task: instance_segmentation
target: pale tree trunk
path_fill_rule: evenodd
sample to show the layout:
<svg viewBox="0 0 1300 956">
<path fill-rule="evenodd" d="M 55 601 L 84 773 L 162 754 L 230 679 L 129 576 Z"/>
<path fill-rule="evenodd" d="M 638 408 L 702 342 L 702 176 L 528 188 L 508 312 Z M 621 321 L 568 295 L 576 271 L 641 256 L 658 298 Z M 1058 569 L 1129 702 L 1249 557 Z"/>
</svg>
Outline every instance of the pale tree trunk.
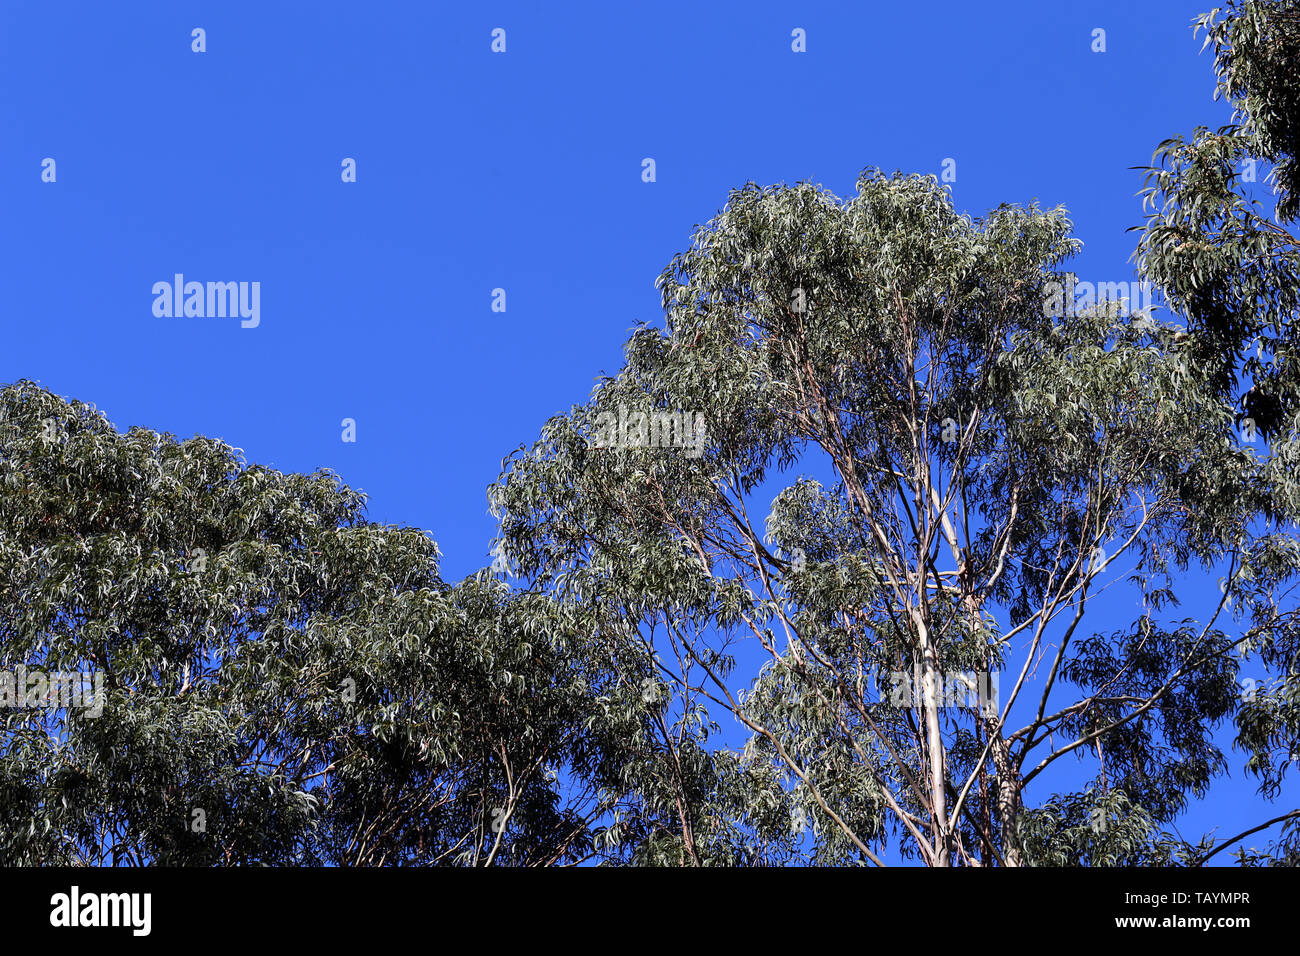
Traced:
<svg viewBox="0 0 1300 956">
<path fill-rule="evenodd" d="M 990 750 L 996 770 L 998 789 L 998 814 L 1002 835 L 1002 854 L 1006 866 L 1021 866 L 1020 855 L 1016 846 L 1016 826 L 1020 804 L 1020 782 L 1006 743 L 994 718 L 987 723 L 992 742 Z"/>
<path fill-rule="evenodd" d="M 924 715 L 929 754 L 928 783 L 932 808 L 932 828 L 935 852 L 933 866 L 951 866 L 951 837 L 948 830 L 947 815 L 945 760 L 946 753 L 938 713 L 940 691 L 942 680 L 936 650 L 921 611 L 916 611 L 914 617 L 922 653 L 922 687 Z"/>
<path fill-rule="evenodd" d="M 1021 866 L 1020 854 L 1015 846 L 1015 830 L 1020 804 L 1020 784 L 1000 723 L 1000 709 L 997 701 L 979 700 L 981 708 L 992 705 L 991 712 L 981 715 L 989 741 L 989 751 L 995 768 L 998 794 L 997 801 L 997 815 L 1001 829 L 1002 839 L 1001 857 L 1006 866 Z M 967 578 L 968 566 L 963 560 L 960 565 L 960 578 L 963 590 L 963 600 L 972 629 L 982 626 L 982 607 L 978 597 L 971 590 L 971 583 Z M 984 676 L 983 688 L 991 688 L 992 661 Z M 984 785 L 985 781 L 981 778 L 981 791 L 987 800 Z"/>
</svg>

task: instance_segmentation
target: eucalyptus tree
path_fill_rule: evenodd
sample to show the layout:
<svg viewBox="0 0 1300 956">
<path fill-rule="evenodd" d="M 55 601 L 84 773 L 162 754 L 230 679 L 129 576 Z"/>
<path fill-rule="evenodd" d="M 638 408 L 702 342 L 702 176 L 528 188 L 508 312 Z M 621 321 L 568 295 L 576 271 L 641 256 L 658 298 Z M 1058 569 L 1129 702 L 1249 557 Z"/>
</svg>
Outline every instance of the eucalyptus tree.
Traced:
<svg viewBox="0 0 1300 956">
<path fill-rule="evenodd" d="M 1243 441 L 1269 460 L 1263 471 L 1260 534 L 1294 524 L 1299 496 L 1290 475 L 1296 462 L 1300 404 L 1300 235 L 1295 228 L 1300 208 L 1300 4 L 1292 0 L 1233 0 L 1195 19 L 1194 31 L 1214 53 L 1217 97 L 1232 105 L 1231 122 L 1215 131 L 1200 127 L 1187 139 L 1179 135 L 1160 144 L 1146 177 L 1144 208 L 1148 211 L 1136 255 L 1139 268 L 1187 326 L 1192 362 L 1203 369 L 1216 393 L 1233 402 Z M 1300 749 L 1300 679 L 1292 640 L 1263 640 L 1250 648 L 1272 677 L 1251 688 L 1236 716 L 1237 743 L 1251 754 L 1248 765 L 1266 796 L 1276 797 Z M 1284 823 L 1283 837 L 1270 851 L 1238 853 L 1244 862 L 1300 862 L 1300 836 L 1293 811 L 1260 822 L 1258 830 Z M 1283 586 L 1293 562 L 1288 554 L 1268 573 L 1276 586 Z M 1192 858 L 1203 861 L 1226 848 L 1227 842 L 1199 847 Z"/>
<path fill-rule="evenodd" d="M 1286 435 L 1300 406 L 1300 235 L 1294 229 L 1300 210 L 1300 8 L 1296 0 L 1231 0 L 1194 21 L 1194 30 L 1214 52 L 1216 79 L 1215 97 L 1232 104 L 1232 121 L 1217 130 L 1198 127 L 1188 140 L 1179 135 L 1161 143 L 1147 172 L 1138 262 L 1144 275 L 1198 335 L 1195 361 L 1210 371 L 1216 388 L 1240 400 L 1239 413 L 1248 434 Z M 1233 394 L 1242 375 L 1250 384 L 1244 395 Z"/>
<path fill-rule="evenodd" d="M 625 800 L 624 776 L 653 757 L 639 749 L 655 728 L 645 692 L 622 678 L 640 663 L 592 646 L 582 610 L 509 589 L 482 573 L 452 587 L 440 580 L 436 544 L 422 531 L 364 521 L 364 497 L 329 473 L 287 474 L 246 463 L 236 448 L 203 437 L 183 441 L 139 427 L 121 435 L 97 409 L 23 382 L 0 391 L 0 864 L 300 864 L 560 864 L 632 854 L 658 818 Z M 53 696 L 53 674 L 81 675 L 95 698 Z"/>
<path fill-rule="evenodd" d="M 627 343 L 625 367 L 598 382 L 589 401 L 547 421 L 537 442 L 512 454 L 489 494 L 501 523 L 499 547 L 537 588 L 608 612 L 607 643 L 643 648 L 675 695 L 675 712 L 731 715 L 748 738 L 734 759 L 751 774 L 749 796 L 710 813 L 736 829 L 820 863 L 884 863 L 885 847 L 930 865 L 1192 862 L 1214 842 L 1190 845 L 1160 831 L 1227 766 L 1214 727 L 1244 707 L 1237 673 L 1242 648 L 1270 648 L 1275 666 L 1292 659 L 1295 613 L 1276 604 L 1300 558 L 1293 536 L 1257 533 L 1254 521 L 1266 498 L 1297 487 L 1289 474 L 1237 440 L 1231 411 L 1187 332 L 1107 301 L 1088 311 L 1053 308 L 1078 245 L 1064 210 L 1001 206 L 979 221 L 959 214 L 935 179 L 866 171 L 848 201 L 814 185 L 740 188 L 660 275 L 665 328 L 638 327 Z M 1227 567 L 1225 587 L 1197 618 L 1173 616 L 1190 567 Z M 685 422 L 703 422 L 698 441 L 680 436 Z M 1081 789 L 1074 777 L 1080 762 L 1094 777 Z M 1140 614 L 1113 626 L 1135 600 Z"/>
</svg>

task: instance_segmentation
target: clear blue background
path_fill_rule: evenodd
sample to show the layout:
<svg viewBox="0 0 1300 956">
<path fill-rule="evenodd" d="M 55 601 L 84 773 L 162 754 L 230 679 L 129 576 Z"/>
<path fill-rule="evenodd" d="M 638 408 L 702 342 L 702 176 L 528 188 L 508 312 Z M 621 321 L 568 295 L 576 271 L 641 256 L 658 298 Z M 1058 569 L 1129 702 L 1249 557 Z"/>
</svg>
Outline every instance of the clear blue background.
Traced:
<svg viewBox="0 0 1300 956">
<path fill-rule="evenodd" d="M 371 495 L 371 518 L 427 528 L 441 544 L 448 581 L 486 565 L 494 526 L 483 494 L 507 452 L 533 438 L 546 418 L 587 397 L 596 375 L 619 368 L 623 341 L 636 320 L 661 321 L 655 277 L 737 185 L 811 179 L 845 197 L 863 166 L 938 174 L 945 157 L 957 160 L 956 205 L 976 217 L 1000 202 L 1066 204 L 1087 247 L 1073 268 L 1086 281 L 1132 280 L 1130 227 L 1141 221 L 1138 172 L 1162 138 L 1227 121 L 1227 108 L 1212 101 L 1213 66 L 1188 26 L 1211 0 L 966 3 L 469 3 L 61 2 L 5 0 L 0 11 L 0 299 L 4 309 L 0 383 L 32 377 L 58 393 L 97 403 L 116 424 L 225 438 L 256 461 L 294 472 L 328 466 Z M 152 284 L 179 272 L 194 280 L 262 282 L 261 327 L 242 330 L 237 319 L 154 318 Z M 1271 816 L 1238 770 L 1213 790 L 1214 811 L 1194 810 L 1180 827 L 1188 837 L 1217 822 L 1224 836 Z M 342 158 L 357 159 L 358 183 L 340 182 Z M 490 52 L 494 27 L 507 29 L 507 53 Z M 341 419 L 356 419 L 358 442 L 341 442 Z M 41 182 L 42 158 L 57 160 L 57 183 Z M 656 159 L 658 182 L 641 182 L 642 158 Z M 793 28 L 807 30 L 807 53 L 791 52 Z M 207 52 L 191 52 L 192 28 L 206 29 Z M 507 290 L 507 312 L 490 311 L 493 288 Z M 1095 27 L 1107 30 L 1107 53 L 1090 51 Z M 1098 624 L 1115 627 L 1134 614 L 1123 608 Z"/>
</svg>

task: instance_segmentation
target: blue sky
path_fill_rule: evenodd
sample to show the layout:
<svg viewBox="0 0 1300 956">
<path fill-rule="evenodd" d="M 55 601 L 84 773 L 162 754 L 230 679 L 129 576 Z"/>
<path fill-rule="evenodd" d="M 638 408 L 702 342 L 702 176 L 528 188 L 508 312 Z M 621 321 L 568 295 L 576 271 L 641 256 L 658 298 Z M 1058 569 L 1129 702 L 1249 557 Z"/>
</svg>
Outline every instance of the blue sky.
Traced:
<svg viewBox="0 0 1300 956">
<path fill-rule="evenodd" d="M 251 460 L 298 472 L 328 466 L 371 496 L 371 518 L 427 528 L 440 544 L 448 581 L 484 566 L 494 529 L 483 494 L 505 455 L 620 365 L 622 344 L 635 321 L 662 321 L 654 278 L 737 185 L 813 180 L 846 197 L 863 166 L 936 174 L 956 160 L 955 203 L 974 216 L 1002 202 L 1066 204 L 1086 249 L 1073 268 L 1085 280 L 1130 281 L 1141 166 L 1164 137 L 1227 122 L 1227 108 L 1212 101 L 1213 67 L 1188 25 L 1209 1 L 934 3 L 385 3 L 141 2 L 117 4 L 8 0 L 0 8 L 0 293 L 5 304 L 0 383 L 30 377 L 61 394 L 97 403 L 116 424 L 225 438 Z M 260 281 L 261 324 L 245 330 L 235 318 L 156 318 L 151 287 L 179 272 L 196 281 Z M 1240 772 L 1216 792 L 1214 817 L 1229 831 L 1263 819 Z M 506 53 L 490 51 L 492 29 L 506 29 Z M 357 182 L 340 181 L 343 158 L 356 159 Z M 793 29 L 806 30 L 807 53 L 791 52 Z M 1106 53 L 1091 52 L 1093 29 L 1106 30 Z M 355 419 L 357 442 L 342 442 L 342 419 Z M 655 159 L 657 182 L 642 182 L 643 158 Z M 192 29 L 206 30 L 206 52 L 192 52 Z M 506 290 L 506 312 L 492 312 L 492 289 Z M 56 160 L 56 182 L 41 181 L 44 158 Z"/>
</svg>

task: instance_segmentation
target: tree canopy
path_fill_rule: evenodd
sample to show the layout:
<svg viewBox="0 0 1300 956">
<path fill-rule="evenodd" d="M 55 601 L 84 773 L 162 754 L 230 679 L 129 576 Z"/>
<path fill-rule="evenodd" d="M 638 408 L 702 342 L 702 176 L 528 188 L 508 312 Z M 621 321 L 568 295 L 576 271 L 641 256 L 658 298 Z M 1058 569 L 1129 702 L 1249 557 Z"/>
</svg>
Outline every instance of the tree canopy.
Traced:
<svg viewBox="0 0 1300 956">
<path fill-rule="evenodd" d="M 1227 396 L 1244 376 L 1250 386 L 1241 398 L 1239 416 L 1264 435 L 1287 434 L 1300 407 L 1300 337 L 1300 243 L 1293 228 L 1300 210 L 1300 6 L 1293 0 L 1231 0 L 1226 6 L 1199 17 L 1194 27 L 1215 54 L 1216 94 L 1233 106 L 1232 122 L 1214 131 L 1201 126 L 1188 139 L 1178 135 L 1161 143 L 1147 172 L 1143 203 L 1148 216 L 1140 231 L 1138 267 L 1197 334 L 1194 361 L 1212 371 L 1211 382 Z M 1260 193 L 1259 185 L 1272 185 L 1271 195 Z M 1270 169 L 1261 181 L 1261 163 Z"/>
<path fill-rule="evenodd" d="M 1300 739 L 1300 327 L 1300 164 L 1300 10 L 1294 0 L 1235 0 L 1199 18 L 1233 122 L 1161 143 L 1148 173 L 1135 262 L 1169 310 L 1136 309 L 1103 294 L 1086 309 L 1060 307 L 1081 244 L 1065 209 L 1005 204 L 972 218 L 934 177 L 865 169 L 848 198 L 810 182 L 737 188 L 658 277 L 664 324 L 636 327 L 620 368 L 508 457 L 487 495 L 499 527 L 496 553 L 520 578 L 512 587 L 493 569 L 444 582 L 435 541 L 423 530 L 368 521 L 365 496 L 328 471 L 294 475 L 250 463 L 225 441 L 116 428 L 99 409 L 24 380 L 0 388 L 0 862 L 27 865 L 881 865 L 895 859 L 935 866 L 1193 866 L 1234 857 L 1243 866 L 1300 864 L 1300 809 L 1288 804 Z M 1178 819 L 1233 769 L 1252 774 L 1267 814 L 1242 833 L 1180 834 Z"/>
<path fill-rule="evenodd" d="M 0 671 L 100 674 L 104 700 L 94 709 L 26 700 L 0 711 L 0 858 L 9 863 L 274 864 L 564 863 L 633 849 L 601 842 L 620 806 L 627 834 L 654 830 L 656 813 L 629 805 L 629 791 L 654 784 L 625 778 L 649 748 L 656 713 L 643 690 L 621 676 L 639 665 L 593 643 L 580 609 L 510 590 L 484 574 L 451 587 L 438 578 L 438 548 L 423 531 L 365 522 L 362 497 L 328 472 L 297 476 L 246 464 L 237 449 L 204 437 L 182 441 L 140 427 L 120 435 L 101 412 L 23 381 L 0 392 Z"/>
<path fill-rule="evenodd" d="M 734 716 L 751 734 L 741 762 L 776 775 L 781 798 L 792 801 L 793 837 L 811 821 L 811 835 L 799 844 L 817 863 L 878 862 L 884 845 L 932 865 L 1190 859 L 1199 851 L 1158 833 L 1228 765 L 1212 730 L 1241 713 L 1237 650 L 1256 649 L 1289 672 L 1295 614 L 1272 603 L 1300 559 L 1295 539 L 1255 524 L 1265 504 L 1296 500 L 1290 468 L 1239 443 L 1231 412 L 1184 330 L 1112 304 L 1054 317 L 1046 293 L 1078 246 L 1063 210 L 1001 206 L 979 222 L 960 215 L 934 178 L 866 172 L 847 202 L 814 185 L 740 189 L 660 276 L 667 327 L 639 329 L 628 343 L 625 369 L 599 383 L 590 402 L 548 422 L 538 443 L 514 457 L 493 492 L 507 553 L 523 572 L 556 596 L 616 608 L 665 668 L 687 707 L 702 701 Z M 601 416 L 620 408 L 652 418 L 673 410 L 701 411 L 708 424 L 707 452 L 698 458 L 633 440 L 613 451 L 589 440 Z M 1230 566 L 1234 614 L 1250 614 L 1249 628 L 1229 630 L 1223 601 L 1200 621 L 1170 615 L 1187 565 Z M 1067 755 L 1093 761 L 1096 781 L 1032 810 L 1024 805 L 1025 789 Z M 1143 596 L 1143 613 L 1113 634 L 1090 631 L 1084 614 L 1123 578 Z M 736 688 L 730 673 L 747 645 L 768 660 L 750 687 Z M 1111 823 L 1065 839 L 1065 822 L 1096 810 Z M 1245 734 L 1262 769 L 1283 730 L 1274 722 L 1271 737 Z M 985 690 L 974 706 L 952 705 L 953 682 Z M 766 515 L 756 511 L 759 488 L 775 493 Z"/>
</svg>

